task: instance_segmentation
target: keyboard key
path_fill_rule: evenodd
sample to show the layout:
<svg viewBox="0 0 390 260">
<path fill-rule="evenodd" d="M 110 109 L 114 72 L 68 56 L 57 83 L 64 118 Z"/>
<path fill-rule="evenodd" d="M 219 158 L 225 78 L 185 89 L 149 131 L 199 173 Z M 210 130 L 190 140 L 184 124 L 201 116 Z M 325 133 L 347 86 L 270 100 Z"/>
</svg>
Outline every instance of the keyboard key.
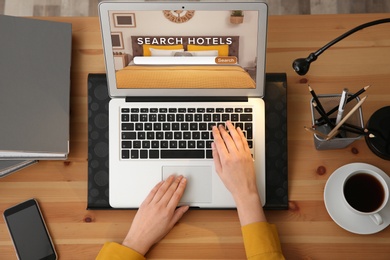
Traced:
<svg viewBox="0 0 390 260">
<path fill-rule="evenodd" d="M 182 132 L 174 132 L 174 139 L 178 140 L 182 139 Z"/>
<path fill-rule="evenodd" d="M 198 123 L 190 123 L 190 130 L 194 131 L 198 130 Z"/>
<path fill-rule="evenodd" d="M 161 158 L 164 159 L 176 159 L 174 158 L 181 159 L 186 159 L 193 158 L 198 159 L 205 158 L 205 151 L 203 150 L 191 150 L 188 149 L 184 150 L 161 150 Z"/>
<path fill-rule="evenodd" d="M 195 114 L 194 119 L 196 122 L 204 121 L 203 120 L 202 114 Z"/>
<path fill-rule="evenodd" d="M 161 123 L 154 123 L 153 126 L 153 130 L 157 131 L 162 129 L 162 127 Z"/>
<path fill-rule="evenodd" d="M 137 139 L 140 140 L 146 139 L 146 133 L 144 132 L 137 132 Z"/>
<path fill-rule="evenodd" d="M 183 139 L 191 139 L 191 132 L 183 132 Z"/>
<path fill-rule="evenodd" d="M 152 123 L 145 123 L 144 125 L 144 129 L 147 131 L 149 131 L 153 130 L 153 126 Z"/>
<path fill-rule="evenodd" d="M 122 123 L 122 130 L 127 131 L 133 131 L 134 129 L 134 123 Z"/>
<path fill-rule="evenodd" d="M 129 159 L 130 157 L 130 151 L 128 150 L 122 150 L 122 159 Z"/>
<path fill-rule="evenodd" d="M 123 132 L 122 135 L 122 139 L 136 139 L 136 132 Z"/>
<path fill-rule="evenodd" d="M 140 150 L 140 159 L 147 159 L 148 157 L 148 150 Z"/>
<path fill-rule="evenodd" d="M 122 114 L 121 117 L 122 122 L 128 122 L 129 120 L 129 115 L 127 114 Z"/>
<path fill-rule="evenodd" d="M 133 141 L 133 148 L 141 148 L 141 141 Z"/>
<path fill-rule="evenodd" d="M 189 128 L 189 124 L 187 123 L 181 123 L 180 127 L 181 125 L 181 130 L 184 131 L 188 130 Z"/>
<path fill-rule="evenodd" d="M 130 109 L 128 108 L 121 108 L 121 112 L 124 113 L 129 113 L 130 111 Z"/>
<path fill-rule="evenodd" d="M 185 117 L 185 121 L 187 122 L 191 122 L 195 119 L 193 119 L 193 114 L 186 114 Z"/>
<path fill-rule="evenodd" d="M 151 145 L 150 142 L 151 141 L 142 141 L 142 148 L 145 149 L 149 149 Z"/>
<path fill-rule="evenodd" d="M 244 130 L 246 131 L 247 135 L 247 139 L 253 139 L 253 128 L 252 123 L 245 123 Z"/>
<path fill-rule="evenodd" d="M 149 114 L 149 122 L 156 122 L 157 120 L 157 114 Z"/>
<path fill-rule="evenodd" d="M 177 141 L 170 141 L 169 144 L 169 148 L 173 148 L 174 149 L 178 147 L 178 145 Z"/>
<path fill-rule="evenodd" d="M 179 148 L 186 148 L 187 146 L 187 142 L 185 141 L 179 141 Z"/>
<path fill-rule="evenodd" d="M 240 121 L 253 121 L 252 118 L 253 115 L 251 114 L 241 114 L 240 117 Z"/>
<path fill-rule="evenodd" d="M 131 158 L 134 159 L 138 159 L 139 157 L 139 150 L 131 150 Z"/>
<path fill-rule="evenodd" d="M 140 114 L 139 119 L 141 122 L 147 122 L 148 120 L 148 114 Z"/>
<path fill-rule="evenodd" d="M 131 149 L 132 148 L 131 141 L 122 141 L 122 148 L 126 148 Z"/>
<path fill-rule="evenodd" d="M 230 117 L 231 115 L 231 119 L 229 119 L 233 122 L 237 122 L 239 119 L 238 114 L 231 114 Z"/>
<path fill-rule="evenodd" d="M 165 122 L 166 120 L 166 114 L 158 114 L 158 121 L 161 122 Z"/>
<path fill-rule="evenodd" d="M 151 145 L 153 145 L 150 147 L 155 148 L 159 148 L 160 144 L 159 146 L 160 142 L 158 141 L 152 141 Z"/>
<path fill-rule="evenodd" d="M 183 122 L 185 117 L 184 114 L 176 114 L 176 121 L 179 122 Z"/>
<path fill-rule="evenodd" d="M 171 127 L 173 131 L 174 130 L 180 130 L 180 124 L 178 123 L 172 123 Z"/>
<path fill-rule="evenodd" d="M 195 148 L 195 143 L 196 145 L 195 141 L 191 141 L 193 140 L 189 141 L 188 142 L 188 148 Z"/>
<path fill-rule="evenodd" d="M 171 132 L 165 132 L 164 134 L 165 138 L 163 139 L 170 140 L 168 139 L 173 139 L 173 133 Z"/>
<path fill-rule="evenodd" d="M 198 141 L 196 142 L 197 148 L 201 149 L 204 148 L 205 148 L 205 141 Z"/>
<path fill-rule="evenodd" d="M 161 141 L 160 143 L 160 147 L 163 148 L 168 148 L 168 143 L 169 145 L 168 141 Z"/>
<path fill-rule="evenodd" d="M 163 139 L 164 139 L 164 132 L 157 132 L 155 133 L 156 135 L 156 139 L 160 140 Z"/>
<path fill-rule="evenodd" d="M 203 121 L 208 122 L 210 122 L 212 117 L 211 114 L 204 114 L 203 117 Z"/>
<path fill-rule="evenodd" d="M 149 150 L 149 158 L 151 159 L 155 159 L 159 158 L 159 151 L 157 150 Z"/>
<path fill-rule="evenodd" d="M 142 131 L 143 129 L 143 123 L 136 123 L 135 125 L 135 129 L 138 131 Z"/>
<path fill-rule="evenodd" d="M 207 123 L 199 123 L 199 130 L 207 130 Z"/>
</svg>

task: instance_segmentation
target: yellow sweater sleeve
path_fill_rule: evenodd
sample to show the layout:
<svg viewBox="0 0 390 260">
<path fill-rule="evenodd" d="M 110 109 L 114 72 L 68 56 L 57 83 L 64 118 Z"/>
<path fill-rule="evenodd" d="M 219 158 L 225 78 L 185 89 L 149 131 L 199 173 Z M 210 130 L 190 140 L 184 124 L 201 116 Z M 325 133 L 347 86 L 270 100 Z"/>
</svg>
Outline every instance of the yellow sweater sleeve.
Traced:
<svg viewBox="0 0 390 260">
<path fill-rule="evenodd" d="M 279 239 L 277 231 L 275 225 L 264 222 L 257 222 L 255 223 L 249 224 L 242 227 L 242 231 L 245 249 L 248 260 L 262 260 L 260 259 L 274 260 L 285 259 L 282 253 Z"/>
<path fill-rule="evenodd" d="M 145 260 L 146 258 L 142 255 L 135 251 L 127 247 L 114 242 L 106 242 L 96 258 L 98 260 L 120 260 L 124 259 L 129 260 Z"/>
</svg>

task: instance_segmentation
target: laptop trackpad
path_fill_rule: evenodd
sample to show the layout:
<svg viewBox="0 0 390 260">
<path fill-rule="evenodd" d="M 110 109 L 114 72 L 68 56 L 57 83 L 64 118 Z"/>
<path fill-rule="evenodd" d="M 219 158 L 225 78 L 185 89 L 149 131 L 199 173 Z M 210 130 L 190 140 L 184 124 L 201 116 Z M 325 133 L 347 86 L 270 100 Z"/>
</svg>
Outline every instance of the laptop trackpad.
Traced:
<svg viewBox="0 0 390 260">
<path fill-rule="evenodd" d="M 181 200 L 181 204 L 192 203 L 212 203 L 212 170 L 210 166 L 163 166 L 163 180 L 167 179 L 171 174 L 177 175 L 181 175 L 187 178 L 187 184 L 186 189 L 183 196 Z"/>
</svg>

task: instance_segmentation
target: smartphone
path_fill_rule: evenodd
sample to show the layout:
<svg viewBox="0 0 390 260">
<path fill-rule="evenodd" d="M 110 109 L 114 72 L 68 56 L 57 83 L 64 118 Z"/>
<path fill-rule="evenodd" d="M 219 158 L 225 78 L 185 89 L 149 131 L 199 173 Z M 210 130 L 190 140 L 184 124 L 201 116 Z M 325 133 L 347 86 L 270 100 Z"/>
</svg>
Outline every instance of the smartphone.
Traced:
<svg viewBox="0 0 390 260">
<path fill-rule="evenodd" d="M 16 254 L 20 260 L 38 259 L 53 260 L 57 259 L 57 255 L 51 238 L 47 228 L 37 201 L 34 199 L 30 199 L 26 201 L 5 210 L 3 215 L 15 248 Z"/>
</svg>

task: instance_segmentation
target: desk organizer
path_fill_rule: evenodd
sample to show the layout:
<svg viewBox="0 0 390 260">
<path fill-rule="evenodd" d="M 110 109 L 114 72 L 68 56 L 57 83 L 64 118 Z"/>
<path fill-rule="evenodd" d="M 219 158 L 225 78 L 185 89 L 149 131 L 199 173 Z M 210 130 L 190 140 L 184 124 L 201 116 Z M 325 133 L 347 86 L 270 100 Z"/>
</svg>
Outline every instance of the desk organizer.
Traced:
<svg viewBox="0 0 390 260">
<path fill-rule="evenodd" d="M 351 132 L 340 130 L 340 134 L 333 138 L 329 140 L 327 140 L 320 136 L 314 133 L 314 145 L 317 150 L 342 149 L 347 147 L 355 141 L 361 138 L 363 134 L 359 134 Z M 318 95 L 318 99 L 321 103 L 325 111 L 328 111 L 339 104 L 339 102 L 341 95 L 339 94 L 330 94 L 326 95 Z M 364 129 L 362 110 L 360 106 L 348 119 L 345 123 Z M 345 105 L 344 116 L 360 101 L 359 97 L 355 97 L 357 98 L 352 100 Z M 312 123 L 315 126 L 317 119 L 321 117 L 317 110 L 316 111 L 311 104 L 315 100 L 311 98 L 310 106 L 311 105 Z M 326 124 L 318 127 L 317 130 L 322 133 L 327 134 L 331 131 L 330 127 Z M 335 118 L 337 114 L 337 111 L 330 115 L 330 118 Z"/>
<path fill-rule="evenodd" d="M 266 200 L 265 209 L 288 209 L 288 202 L 287 131 L 287 91 L 286 74 L 281 73 L 266 74 L 265 100 L 266 110 L 266 130 Z M 89 74 L 88 79 L 88 196 L 87 209 L 112 209 L 109 204 L 109 198 L 108 145 L 108 105 L 109 99 L 106 78 L 106 74 Z"/>
</svg>

